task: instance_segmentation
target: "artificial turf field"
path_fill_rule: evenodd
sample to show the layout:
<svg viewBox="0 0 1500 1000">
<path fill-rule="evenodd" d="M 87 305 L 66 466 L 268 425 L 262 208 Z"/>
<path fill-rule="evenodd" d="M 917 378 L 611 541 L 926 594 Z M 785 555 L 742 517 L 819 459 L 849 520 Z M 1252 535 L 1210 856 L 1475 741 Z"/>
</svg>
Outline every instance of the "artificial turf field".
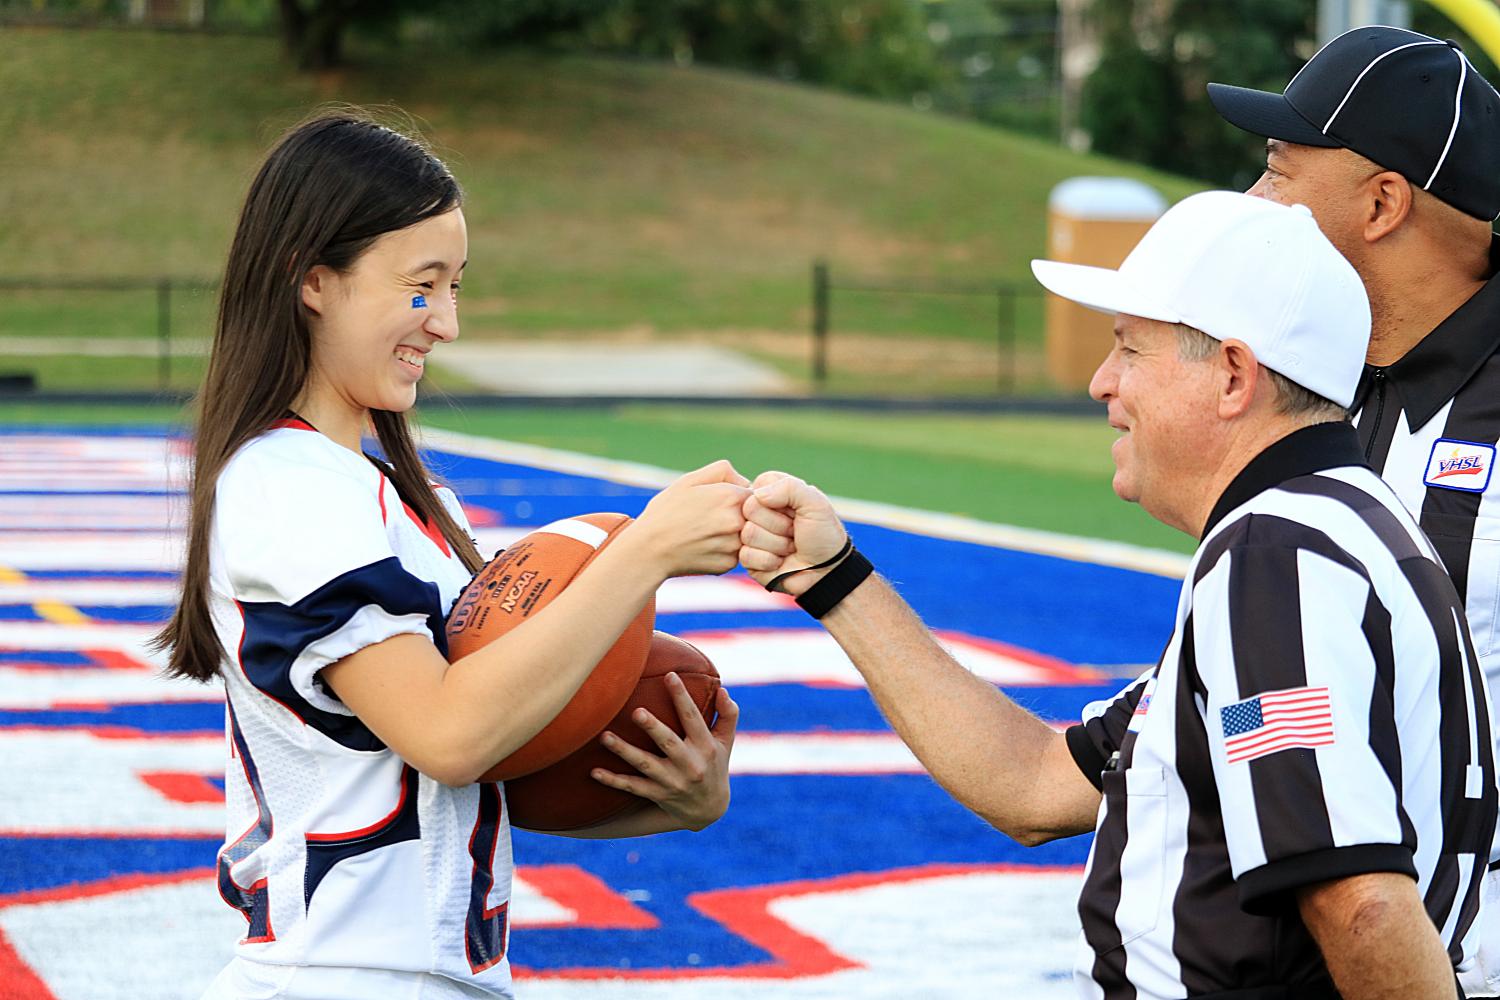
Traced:
<svg viewBox="0 0 1500 1000">
<path fill-rule="evenodd" d="M 743 709 L 730 815 L 705 833 L 599 843 L 519 833 L 510 953 L 521 997 L 1063 997 L 1072 993 L 1067 974 L 1077 926 L 1070 906 L 1088 837 L 1026 851 L 966 813 L 922 775 L 881 720 L 846 661 L 799 612 L 734 575 L 663 590 L 659 627 L 689 637 L 712 655 Z M 214 893 L 210 868 L 222 836 L 223 706 L 212 690 L 160 681 L 138 643 L 171 603 L 171 527 L 183 451 L 161 414 L 9 410 L 0 416 L 0 733 L 0 998 L 194 997 L 244 924 Z M 638 511 L 663 473 L 619 460 L 682 468 L 725 453 L 746 469 L 821 460 L 808 475 L 834 492 L 889 503 L 944 496 L 930 510 L 982 514 L 1030 498 L 1026 528 L 1060 529 L 1061 492 L 1099 489 L 1108 504 L 1108 466 L 1087 452 L 1110 436 L 1080 422 L 633 407 L 604 416 L 507 410 L 443 415 L 429 424 L 490 421 L 534 442 L 606 454 L 613 462 L 434 433 L 432 463 L 461 490 L 486 548 L 560 516 L 600 509 Z M 1068 557 L 1001 544 L 984 524 L 856 505 L 855 534 L 866 551 L 966 663 L 1060 725 L 1156 654 L 1169 629 L 1176 584 L 1161 568 L 1172 560 L 1101 545 L 1102 559 L 1159 567 L 1155 573 Z M 84 939 L 109 939 L 110 949 L 78 949 Z"/>
</svg>

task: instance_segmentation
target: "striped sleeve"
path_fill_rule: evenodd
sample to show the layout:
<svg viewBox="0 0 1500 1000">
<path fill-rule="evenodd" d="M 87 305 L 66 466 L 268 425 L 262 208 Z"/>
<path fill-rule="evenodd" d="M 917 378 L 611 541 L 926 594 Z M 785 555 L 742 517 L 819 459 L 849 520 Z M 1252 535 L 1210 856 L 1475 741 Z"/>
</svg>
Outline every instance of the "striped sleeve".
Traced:
<svg viewBox="0 0 1500 1000">
<path fill-rule="evenodd" d="M 1203 714 L 1232 868 L 1243 906 L 1252 913 L 1273 913 L 1286 904 L 1286 892 L 1312 882 L 1378 871 L 1398 871 L 1415 877 L 1415 839 L 1400 800 L 1399 763 L 1391 761 L 1396 738 L 1391 686 L 1393 658 L 1389 619 L 1361 565 L 1318 532 L 1298 526 L 1304 544 L 1244 544 L 1232 546 L 1195 585 L 1194 644 L 1204 696 Z"/>
<path fill-rule="evenodd" d="M 319 678 L 319 670 L 353 653 L 399 634 L 420 634 L 441 645 L 443 636 L 441 599 L 436 585 L 411 575 L 396 557 L 383 523 L 377 471 L 372 468 L 367 482 L 345 471 L 310 464 L 266 461 L 255 455 L 226 469 L 218 484 L 214 532 L 216 569 L 243 619 L 242 641 L 235 653 L 249 682 L 331 737 L 358 749 L 370 749 L 368 732 L 351 722 L 352 713 Z"/>
<path fill-rule="evenodd" d="M 1112 698 L 1091 703 L 1084 707 L 1081 723 L 1066 730 L 1066 742 L 1075 762 L 1086 778 L 1102 791 L 1102 774 L 1113 755 L 1119 751 L 1133 716 L 1150 679 L 1157 669 L 1152 668 L 1133 681 Z"/>
</svg>

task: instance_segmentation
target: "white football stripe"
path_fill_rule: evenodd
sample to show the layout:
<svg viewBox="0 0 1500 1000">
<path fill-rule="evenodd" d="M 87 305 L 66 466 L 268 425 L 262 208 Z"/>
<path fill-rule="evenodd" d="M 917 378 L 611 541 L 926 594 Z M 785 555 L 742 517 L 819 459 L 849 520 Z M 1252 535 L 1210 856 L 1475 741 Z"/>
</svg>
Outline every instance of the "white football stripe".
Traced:
<svg viewBox="0 0 1500 1000">
<path fill-rule="evenodd" d="M 535 530 L 541 533 L 554 534 L 574 539 L 596 550 L 603 545 L 609 534 L 607 530 L 578 519 L 566 519 L 556 521 Z"/>
</svg>

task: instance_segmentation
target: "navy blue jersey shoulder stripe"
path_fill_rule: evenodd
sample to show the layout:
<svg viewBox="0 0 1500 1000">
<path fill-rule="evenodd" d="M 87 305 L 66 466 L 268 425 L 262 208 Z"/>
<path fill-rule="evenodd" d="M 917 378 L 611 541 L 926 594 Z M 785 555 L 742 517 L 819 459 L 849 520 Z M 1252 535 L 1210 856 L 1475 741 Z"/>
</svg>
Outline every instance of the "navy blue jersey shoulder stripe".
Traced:
<svg viewBox="0 0 1500 1000">
<path fill-rule="evenodd" d="M 438 586 L 411 575 L 394 556 L 348 571 L 291 605 L 274 602 L 239 602 L 244 616 L 244 635 L 240 651 L 241 666 L 251 683 L 298 715 L 303 722 L 346 747 L 357 750 L 384 750 L 384 743 L 355 717 L 316 709 L 295 690 L 290 677 L 292 665 L 309 645 L 340 630 L 364 607 L 377 606 L 393 616 L 424 614 L 436 646 L 446 656 L 445 629 Z"/>
</svg>

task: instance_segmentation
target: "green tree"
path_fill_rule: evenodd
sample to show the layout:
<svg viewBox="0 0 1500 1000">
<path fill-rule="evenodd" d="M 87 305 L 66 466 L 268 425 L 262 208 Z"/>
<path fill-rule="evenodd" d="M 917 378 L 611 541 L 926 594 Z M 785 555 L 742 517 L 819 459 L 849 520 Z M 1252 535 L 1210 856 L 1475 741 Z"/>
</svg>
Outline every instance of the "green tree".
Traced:
<svg viewBox="0 0 1500 1000">
<path fill-rule="evenodd" d="M 904 98 L 940 85 L 945 77 L 920 7 L 911 0 L 514 0 L 501 4 L 476 0 L 442 0 L 432 9 L 464 39 L 494 46 L 519 46 L 625 54 L 734 67 L 878 96 Z"/>
<path fill-rule="evenodd" d="M 1094 149 L 1106 154 L 1157 166 L 1170 166 L 1180 151 L 1176 130 L 1182 111 L 1181 86 L 1171 60 L 1137 36 L 1138 19 L 1133 2 L 1097 4 L 1102 46 L 1101 61 L 1085 85 L 1080 106 L 1080 125 L 1091 134 Z"/>
<path fill-rule="evenodd" d="M 277 0 L 281 36 L 287 52 L 300 70 L 318 70 L 336 67 L 343 61 L 344 38 L 349 28 L 357 23 L 363 25 L 387 24 L 398 18 L 403 8 L 417 6 L 400 0 Z"/>
<path fill-rule="evenodd" d="M 1104 55 L 1084 90 L 1080 117 L 1097 150 L 1239 189 L 1250 185 L 1264 166 L 1264 142 L 1222 121 L 1206 97 L 1206 84 L 1213 81 L 1279 92 L 1314 50 L 1316 0 L 1175 0 L 1149 32 L 1139 27 L 1160 4 L 1129 0 L 1099 0 Z"/>
</svg>

